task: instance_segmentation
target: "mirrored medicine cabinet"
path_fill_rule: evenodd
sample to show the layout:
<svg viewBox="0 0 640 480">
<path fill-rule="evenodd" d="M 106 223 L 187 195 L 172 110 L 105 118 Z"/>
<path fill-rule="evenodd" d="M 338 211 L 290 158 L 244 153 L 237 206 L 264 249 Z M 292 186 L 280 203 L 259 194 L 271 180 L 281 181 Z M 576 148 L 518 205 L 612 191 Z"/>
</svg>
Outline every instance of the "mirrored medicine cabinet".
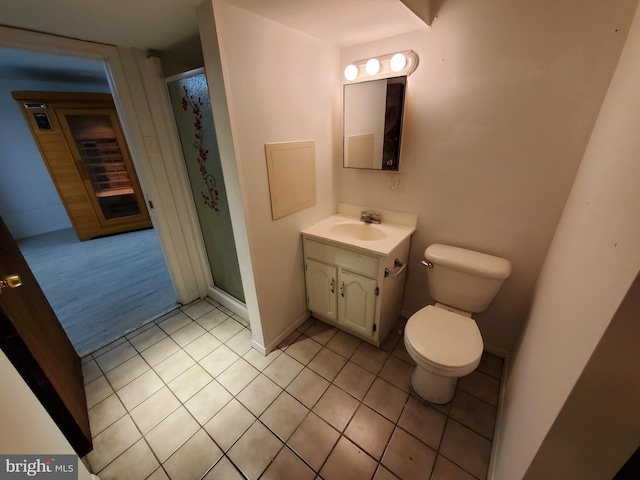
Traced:
<svg viewBox="0 0 640 480">
<path fill-rule="evenodd" d="M 406 81 L 406 75 L 344 85 L 344 129 L 343 133 L 344 145 L 344 168 L 352 168 L 398 171 L 399 167 Z"/>
</svg>

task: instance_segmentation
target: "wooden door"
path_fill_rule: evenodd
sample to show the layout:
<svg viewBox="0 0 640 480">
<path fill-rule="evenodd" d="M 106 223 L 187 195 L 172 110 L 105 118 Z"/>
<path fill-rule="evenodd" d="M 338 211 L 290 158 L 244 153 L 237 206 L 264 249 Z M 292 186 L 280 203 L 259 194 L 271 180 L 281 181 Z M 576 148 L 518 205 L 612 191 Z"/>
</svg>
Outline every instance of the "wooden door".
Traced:
<svg viewBox="0 0 640 480">
<path fill-rule="evenodd" d="M 0 279 L 16 274 L 20 276 L 22 284 L 15 288 L 2 288 L 0 295 L 0 346 L 79 455 L 83 456 L 91 450 L 92 446 L 80 359 L 73 347 L 6 226 L 0 218 Z"/>
</svg>

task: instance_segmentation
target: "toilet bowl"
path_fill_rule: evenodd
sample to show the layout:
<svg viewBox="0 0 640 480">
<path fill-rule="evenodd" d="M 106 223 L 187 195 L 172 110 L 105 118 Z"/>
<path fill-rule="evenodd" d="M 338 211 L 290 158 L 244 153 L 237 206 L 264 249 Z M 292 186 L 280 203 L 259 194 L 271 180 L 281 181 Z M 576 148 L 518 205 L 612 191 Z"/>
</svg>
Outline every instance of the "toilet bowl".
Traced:
<svg viewBox="0 0 640 480">
<path fill-rule="evenodd" d="M 404 331 L 404 342 L 408 353 L 417 364 L 412 373 L 411 383 L 414 390 L 420 397 L 430 402 L 438 404 L 448 403 L 453 396 L 458 378 L 467 375 L 476 369 L 480 361 L 483 350 L 482 336 L 476 323 L 470 316 L 448 310 L 446 306 L 438 304 L 424 307 L 409 318 Z"/>
<path fill-rule="evenodd" d="M 436 404 L 448 403 L 454 395 L 457 379 L 474 371 L 479 364 L 483 350 L 483 340 L 479 329 L 471 314 L 486 310 L 511 272 L 511 264 L 507 259 L 457 247 L 433 243 L 425 251 L 426 264 L 428 268 L 429 294 L 438 303 L 424 307 L 410 317 L 405 327 L 404 340 L 407 351 L 416 364 L 411 379 L 413 389 L 421 398 Z"/>
</svg>

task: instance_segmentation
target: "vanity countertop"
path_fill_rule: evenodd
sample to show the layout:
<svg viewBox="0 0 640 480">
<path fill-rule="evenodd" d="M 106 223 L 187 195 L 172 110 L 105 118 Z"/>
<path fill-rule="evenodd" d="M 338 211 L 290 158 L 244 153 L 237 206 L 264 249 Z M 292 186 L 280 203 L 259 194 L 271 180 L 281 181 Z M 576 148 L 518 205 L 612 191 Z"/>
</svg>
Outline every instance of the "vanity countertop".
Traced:
<svg viewBox="0 0 640 480">
<path fill-rule="evenodd" d="M 404 225 L 387 222 L 383 221 L 379 224 L 369 224 L 361 221 L 356 217 L 339 213 L 329 217 L 302 230 L 303 235 L 342 244 L 346 246 L 353 247 L 378 255 L 389 255 L 398 245 L 415 232 L 415 225 Z"/>
</svg>

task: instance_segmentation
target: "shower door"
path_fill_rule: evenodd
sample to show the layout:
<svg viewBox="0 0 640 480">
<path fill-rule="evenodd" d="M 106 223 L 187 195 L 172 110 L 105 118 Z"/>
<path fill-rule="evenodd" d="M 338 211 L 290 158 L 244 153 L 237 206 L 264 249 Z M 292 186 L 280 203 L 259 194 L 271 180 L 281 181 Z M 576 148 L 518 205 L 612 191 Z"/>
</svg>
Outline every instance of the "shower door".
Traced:
<svg viewBox="0 0 640 480">
<path fill-rule="evenodd" d="M 244 303 L 244 296 L 223 175 L 204 69 L 198 69 L 166 80 L 182 151 L 211 272 L 215 287 Z"/>
</svg>

